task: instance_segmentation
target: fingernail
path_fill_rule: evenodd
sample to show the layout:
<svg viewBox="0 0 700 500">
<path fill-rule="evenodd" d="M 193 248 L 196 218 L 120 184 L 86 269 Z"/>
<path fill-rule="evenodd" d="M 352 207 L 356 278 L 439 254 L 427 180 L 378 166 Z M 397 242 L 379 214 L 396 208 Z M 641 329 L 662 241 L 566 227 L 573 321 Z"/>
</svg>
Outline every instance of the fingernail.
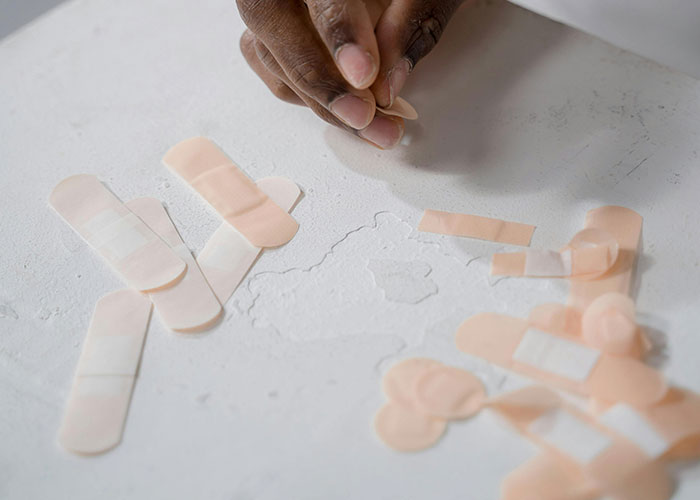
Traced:
<svg viewBox="0 0 700 500">
<path fill-rule="evenodd" d="M 359 89 L 367 87 L 371 82 L 376 72 L 377 68 L 373 58 L 370 53 L 358 45 L 352 44 L 345 44 L 336 51 L 336 58 L 343 74 L 350 84 Z"/>
<path fill-rule="evenodd" d="M 390 117 L 380 116 L 376 116 L 368 127 L 359 131 L 359 135 L 363 138 L 383 149 L 388 149 L 392 148 L 398 144 L 402 137 L 404 132 L 404 128 L 402 122 Z"/>
<path fill-rule="evenodd" d="M 330 103 L 330 109 L 338 118 L 349 126 L 355 129 L 364 129 L 370 122 L 374 113 L 374 107 L 372 103 L 352 94 L 347 94 Z"/>
<path fill-rule="evenodd" d="M 407 59 L 402 59 L 396 63 L 389 73 L 388 81 L 389 83 L 389 100 L 390 98 L 389 106 L 393 105 L 394 99 L 400 92 L 404 85 L 410 70 L 410 65 Z"/>
</svg>

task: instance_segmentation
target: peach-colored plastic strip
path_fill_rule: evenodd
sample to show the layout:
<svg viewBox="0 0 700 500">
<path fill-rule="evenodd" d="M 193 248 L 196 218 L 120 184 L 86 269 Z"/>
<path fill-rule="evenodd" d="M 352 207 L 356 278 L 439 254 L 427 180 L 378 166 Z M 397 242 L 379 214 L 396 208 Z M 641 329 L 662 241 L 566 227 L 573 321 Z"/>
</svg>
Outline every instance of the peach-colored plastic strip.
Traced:
<svg viewBox="0 0 700 500">
<path fill-rule="evenodd" d="M 223 223 L 211 236 L 197 257 L 197 261 L 208 282 L 221 303 L 225 304 L 239 285 L 260 254 L 262 249 L 253 245 L 229 223 Z M 299 187 L 291 180 L 281 177 L 271 177 L 258 180 L 256 184 L 264 192 L 279 206 L 287 211 L 291 211 L 301 194 Z"/>
<path fill-rule="evenodd" d="M 649 351 L 651 344 L 635 321 L 634 303 L 628 296 L 613 292 L 601 296 L 592 302 L 583 314 L 576 308 L 562 304 L 552 303 L 542 304 L 532 309 L 528 318 L 529 325 L 540 330 L 560 335 L 572 337 L 584 342 L 589 346 L 611 354 L 627 356 L 640 359 Z"/>
<path fill-rule="evenodd" d="M 394 102 L 391 107 L 385 108 L 377 107 L 377 111 L 386 115 L 397 116 L 409 120 L 415 120 L 418 118 L 418 114 L 414 107 L 407 101 L 399 96 L 394 99 Z"/>
<path fill-rule="evenodd" d="M 600 296 L 608 292 L 617 292 L 629 295 L 642 229 L 642 217 L 633 210 L 618 206 L 605 206 L 589 211 L 586 216 L 585 228 L 600 230 L 610 234 L 617 242 L 619 247 L 618 256 L 613 266 L 603 275 L 594 280 L 572 280 L 570 287 L 569 303 L 581 311 L 585 310 L 591 302 Z"/>
<path fill-rule="evenodd" d="M 473 238 L 515 245 L 528 246 L 536 226 L 473 215 L 455 213 L 426 209 L 418 227 L 420 231 Z"/>
<path fill-rule="evenodd" d="M 132 287 L 141 291 L 149 291 L 172 286 L 183 274 L 186 268 L 185 262 L 163 241 L 92 175 L 75 175 L 64 180 L 55 187 L 50 196 L 50 204 L 92 247 L 96 249 L 125 280 Z"/>
<path fill-rule="evenodd" d="M 222 312 L 222 307 L 204 277 L 191 253 L 184 243 L 162 204 L 158 199 L 145 197 L 129 201 L 125 204 L 169 245 L 187 264 L 187 271 L 182 280 L 167 289 L 151 292 L 149 296 L 155 305 L 156 310 L 167 327 L 175 331 L 188 332 L 202 331 L 214 325 Z"/>
<path fill-rule="evenodd" d="M 210 140 L 202 137 L 196 137 L 184 141 L 176 145 L 167 152 L 163 159 L 163 163 L 174 171 L 193 187 L 221 216 L 224 220 L 236 228 L 252 245 L 260 247 L 276 247 L 284 244 L 291 240 L 298 230 L 298 224 L 287 212 L 276 204 L 263 192 Z"/>
<path fill-rule="evenodd" d="M 130 289 L 116 291 L 104 296 L 97 302 L 77 368 L 62 425 L 59 431 L 59 443 L 67 450 L 81 454 L 95 454 L 104 452 L 117 445 L 121 439 L 122 433 L 151 311 L 151 302 L 143 295 Z"/>
<path fill-rule="evenodd" d="M 590 279 L 596 278 L 608 271 L 613 265 L 618 257 L 619 250 L 617 241 L 610 235 L 604 231 L 593 229 L 585 229 L 576 235 L 568 245 L 560 251 L 533 249 L 522 252 L 494 254 L 492 260 L 491 274 L 506 276 L 549 277 L 572 277 Z"/>
<path fill-rule="evenodd" d="M 556 494 L 558 488 L 570 484 L 562 478 L 569 478 L 579 496 L 570 497 L 564 494 L 561 498 L 592 498 L 585 495 L 596 493 L 628 500 L 636 499 L 661 500 L 669 498 L 672 491 L 672 482 L 662 463 L 656 461 L 654 456 L 624 435 L 602 424 L 589 415 L 564 402 L 553 392 L 540 387 L 530 387 L 492 399 L 487 405 L 498 412 L 519 432 L 539 446 L 544 454 L 551 454 L 555 460 L 543 459 L 551 465 L 557 463 L 557 469 L 552 471 L 526 466 L 527 473 L 516 473 L 523 493 L 534 494 L 536 498 L 558 498 Z M 511 491 L 513 478 L 506 478 L 503 488 Z M 639 432 L 627 432 L 637 438 Z M 638 486 L 640 481 L 646 485 L 643 489 Z"/>
<path fill-rule="evenodd" d="M 483 358 L 493 363 L 558 388 L 586 396 L 591 396 L 613 402 L 623 401 L 635 406 L 646 407 L 664 398 L 668 387 L 662 374 L 636 359 L 609 355 L 587 346 L 578 340 L 532 329 L 527 320 L 491 313 L 483 313 L 470 317 L 459 327 L 456 337 L 457 347 L 463 352 Z"/>
</svg>

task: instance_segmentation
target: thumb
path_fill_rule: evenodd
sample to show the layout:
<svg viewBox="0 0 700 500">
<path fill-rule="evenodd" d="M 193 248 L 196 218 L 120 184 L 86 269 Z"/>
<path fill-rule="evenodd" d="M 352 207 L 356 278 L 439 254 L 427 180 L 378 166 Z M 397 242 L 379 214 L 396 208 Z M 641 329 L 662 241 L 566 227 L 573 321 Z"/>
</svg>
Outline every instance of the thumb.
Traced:
<svg viewBox="0 0 700 500">
<path fill-rule="evenodd" d="M 454 12 L 463 0 L 393 0 L 378 21 L 375 30 L 381 64 L 378 75 L 371 89 L 375 95 L 377 104 L 383 108 L 391 105 L 403 86 L 408 75 L 419 61 L 435 47 Z"/>
</svg>

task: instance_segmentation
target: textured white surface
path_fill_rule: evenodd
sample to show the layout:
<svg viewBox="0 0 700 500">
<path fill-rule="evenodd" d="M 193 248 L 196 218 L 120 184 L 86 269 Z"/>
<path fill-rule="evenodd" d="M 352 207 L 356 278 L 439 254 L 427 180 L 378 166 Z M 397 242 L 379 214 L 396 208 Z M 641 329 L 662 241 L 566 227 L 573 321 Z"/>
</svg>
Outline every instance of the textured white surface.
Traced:
<svg viewBox="0 0 700 500">
<path fill-rule="evenodd" d="M 533 448 L 485 414 L 452 426 L 437 448 L 411 456 L 390 452 L 372 434 L 369 421 L 383 399 L 379 387 L 381 373 L 393 360 L 418 354 L 476 371 L 492 393 L 514 378 L 456 351 L 453 331 L 466 316 L 486 310 L 525 316 L 536 303 L 565 299 L 566 285 L 556 280 L 489 279 L 489 254 L 512 249 L 490 243 L 413 232 L 426 206 L 538 224 L 532 247 L 557 249 L 582 227 L 585 211 L 609 202 L 630 206 L 645 217 L 638 306 L 655 342 L 665 345 L 654 358 L 674 382 L 700 391 L 700 307 L 699 159 L 700 131 L 700 83 L 516 7 L 498 2 L 459 13 L 432 57 L 419 65 L 404 94 L 421 112 L 421 120 L 408 126 L 411 145 L 383 153 L 324 125 L 307 110 L 276 102 L 245 64 L 236 47 L 242 26 L 231 0 L 192 2 L 181 0 L 81 1 L 68 3 L 0 43 L 0 171 L 2 175 L 0 277 L 0 499 L 176 498 L 254 499 L 426 499 L 497 499 L 498 480 L 533 453 Z M 254 178 L 282 174 L 298 182 L 306 194 L 293 213 L 302 228 L 290 245 L 265 253 L 228 305 L 224 322 L 202 336 L 170 334 L 154 317 L 147 339 L 122 444 L 106 455 L 88 459 L 67 455 L 56 446 L 56 434 L 95 300 L 123 285 L 107 266 L 47 205 L 46 198 L 57 181 L 76 172 L 96 173 L 123 201 L 148 194 L 163 199 L 189 248 L 198 251 L 219 222 L 198 196 L 160 165 L 160 157 L 173 144 L 194 134 L 212 137 Z M 699 467 L 686 468 L 674 500 L 694 500 L 700 491 Z M 387 272 L 375 274 L 377 262 L 391 261 Z"/>
</svg>

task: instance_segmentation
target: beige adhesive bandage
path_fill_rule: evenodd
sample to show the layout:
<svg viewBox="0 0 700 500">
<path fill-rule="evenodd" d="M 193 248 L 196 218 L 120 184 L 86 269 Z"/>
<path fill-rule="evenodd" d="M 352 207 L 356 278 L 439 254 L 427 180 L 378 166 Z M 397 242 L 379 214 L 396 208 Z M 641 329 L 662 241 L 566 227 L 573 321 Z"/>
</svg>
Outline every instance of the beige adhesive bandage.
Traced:
<svg viewBox="0 0 700 500">
<path fill-rule="evenodd" d="M 665 460 L 683 459 L 684 460 L 700 458 L 700 396 L 688 390 L 672 387 L 663 400 L 652 406 L 644 409 L 623 408 L 622 417 L 632 415 L 627 421 L 623 418 L 614 419 L 615 415 L 619 418 L 621 405 L 614 405 L 607 409 L 599 418 L 604 421 L 612 419 L 608 425 L 620 428 L 620 433 L 624 435 L 626 431 L 633 429 L 642 429 L 629 439 L 638 440 L 640 446 L 656 452 Z"/>
<path fill-rule="evenodd" d="M 97 302 L 77 368 L 62 425 L 59 432 L 59 443 L 67 450 L 81 454 L 95 454 L 107 451 L 120 442 L 144 340 L 151 312 L 151 302 L 143 295 L 133 290 L 126 289 L 116 291 L 104 296 Z"/>
<path fill-rule="evenodd" d="M 170 149 L 163 158 L 163 163 L 186 181 L 219 213 L 224 220 L 236 228 L 252 245 L 263 248 L 280 246 L 291 240 L 298 230 L 298 225 L 288 212 L 277 205 L 263 192 L 211 141 L 202 137 L 196 137 L 181 142 Z"/>
<path fill-rule="evenodd" d="M 579 279 L 590 279 L 600 276 L 612 267 L 618 256 L 618 243 L 609 235 L 599 230 L 584 230 L 576 235 L 566 248 L 560 251 L 534 249 L 523 252 L 494 254 L 492 260 L 491 275 L 505 276 L 550 277 L 575 277 Z"/>
<path fill-rule="evenodd" d="M 581 313 L 576 309 L 562 304 L 554 303 L 545 303 L 537 306 L 531 310 L 528 318 L 528 322 L 531 327 L 547 332 L 575 338 L 581 338 Z"/>
<path fill-rule="evenodd" d="M 418 227 L 419 231 L 473 238 L 513 245 L 529 246 L 535 226 L 472 215 L 446 212 L 426 209 Z"/>
<path fill-rule="evenodd" d="M 198 264 L 212 289 L 222 304 L 226 303 L 250 269 L 262 250 L 248 242 L 245 237 L 229 224 L 223 223 L 211 236 L 197 257 Z M 285 210 L 291 211 L 301 194 L 299 187 L 291 180 L 281 177 L 269 177 L 257 181 L 258 187 L 264 192 L 279 206 Z"/>
<path fill-rule="evenodd" d="M 553 499 L 562 498 L 597 498 L 603 494 L 616 499 L 634 500 L 641 499 L 660 500 L 669 498 L 672 491 L 672 482 L 662 463 L 657 461 L 658 454 L 652 454 L 638 444 L 639 440 L 649 443 L 648 430 L 639 428 L 630 428 L 626 430 L 627 435 L 621 434 L 572 406 L 565 403 L 554 393 L 541 387 L 529 387 L 491 400 L 487 405 L 508 421 L 515 429 L 540 447 L 543 455 L 551 455 L 525 464 L 504 479 L 503 488 L 506 498 L 518 498 L 513 495 L 520 489 L 521 498 Z M 543 462 L 551 466 L 551 471 L 541 467 Z M 627 417 L 618 417 L 619 422 Z"/>
<path fill-rule="evenodd" d="M 537 306 L 531 310 L 528 320 L 530 326 L 546 332 L 578 339 L 591 347 L 610 354 L 627 356 L 640 359 L 651 349 L 651 344 L 640 328 L 635 324 L 634 304 L 628 296 L 612 292 L 593 301 L 583 314 L 577 309 L 562 304 L 550 303 Z"/>
<path fill-rule="evenodd" d="M 642 216 L 630 209 L 618 206 L 606 206 L 588 211 L 584 227 L 588 230 L 596 230 L 612 236 L 619 246 L 618 256 L 612 268 L 602 275 L 592 280 L 572 280 L 570 287 L 569 304 L 581 311 L 585 310 L 594 299 L 608 292 L 616 292 L 629 295 L 632 278 L 636 263 L 637 251 L 640 241 L 642 226 Z M 571 241 L 575 245 L 579 242 Z"/>
<path fill-rule="evenodd" d="M 532 329 L 526 320 L 490 313 L 483 313 L 470 317 L 459 327 L 456 337 L 457 347 L 463 352 L 483 358 L 493 363 L 560 389 L 613 402 L 625 402 L 638 407 L 648 406 L 662 399 L 667 392 L 667 384 L 662 374 L 633 358 L 612 356 L 587 346 L 578 340 Z"/>
<path fill-rule="evenodd" d="M 418 114 L 414 107 L 407 101 L 399 96 L 394 99 L 392 106 L 385 108 L 377 107 L 377 111 L 386 115 L 390 115 L 400 117 L 409 120 L 415 120 L 418 118 Z"/>
<path fill-rule="evenodd" d="M 583 340 L 589 345 L 611 354 L 640 357 L 650 350 L 650 344 L 635 321 L 635 304 L 629 296 L 615 292 L 609 292 L 594 299 L 581 316 L 581 330 Z"/>
<path fill-rule="evenodd" d="M 125 280 L 132 287 L 141 291 L 149 291 L 169 287 L 182 276 L 186 268 L 185 262 L 179 257 L 149 228 L 122 203 L 93 175 L 75 175 L 64 180 L 55 187 L 50 196 L 50 204 L 92 247 L 96 249 Z"/>
<path fill-rule="evenodd" d="M 193 256 L 182 240 L 178 232 L 160 201 L 154 198 L 139 198 L 126 203 L 127 207 L 139 217 L 175 251 L 187 264 L 187 270 L 185 276 L 173 286 L 162 290 L 150 292 L 149 295 L 159 315 L 167 327 L 175 331 L 188 332 L 201 331 L 213 326 L 222 312 L 222 307 L 201 272 Z"/>
<path fill-rule="evenodd" d="M 469 372 L 448 366 L 428 358 L 411 358 L 395 364 L 383 377 L 382 388 L 389 401 L 378 413 L 375 419 L 375 430 L 379 438 L 387 445 L 400 451 L 417 451 L 433 445 L 441 437 L 448 419 L 462 419 L 473 415 L 481 409 L 486 399 L 485 390 L 480 380 Z"/>
</svg>

